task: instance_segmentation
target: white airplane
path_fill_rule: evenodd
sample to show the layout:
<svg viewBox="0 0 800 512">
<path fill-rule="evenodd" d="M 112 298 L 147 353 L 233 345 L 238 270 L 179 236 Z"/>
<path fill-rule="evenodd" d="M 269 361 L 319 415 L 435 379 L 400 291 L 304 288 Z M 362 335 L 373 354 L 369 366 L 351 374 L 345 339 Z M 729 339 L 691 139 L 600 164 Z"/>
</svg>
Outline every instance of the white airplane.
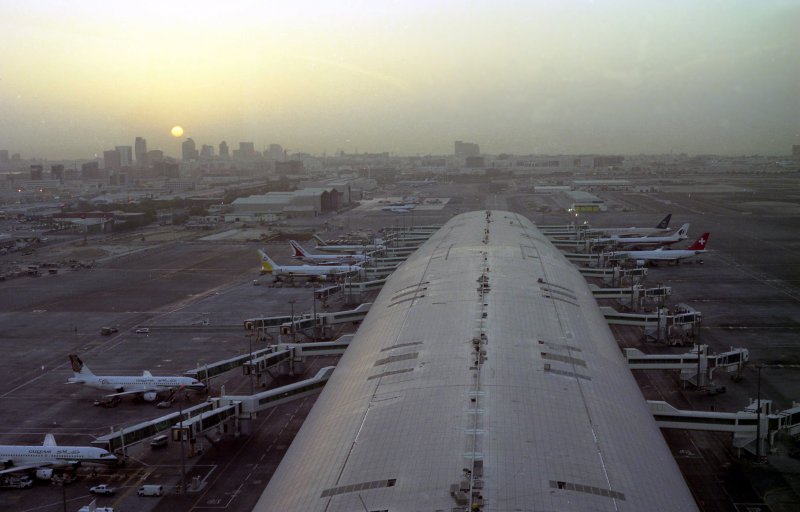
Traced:
<svg viewBox="0 0 800 512">
<path fill-rule="evenodd" d="M 262 250 L 257 250 L 261 257 L 262 270 L 262 274 L 271 274 L 278 280 L 283 277 L 291 279 L 294 277 L 301 277 L 314 278 L 323 280 L 328 279 L 334 279 L 349 273 L 356 273 L 363 269 L 360 265 L 296 265 L 292 266 L 280 265 L 276 263 Z"/>
<path fill-rule="evenodd" d="M 710 233 L 706 232 L 701 235 L 693 244 L 686 249 L 678 249 L 666 250 L 661 248 L 653 250 L 625 251 L 616 251 L 603 254 L 608 258 L 613 260 L 620 259 L 632 259 L 637 261 L 641 265 L 650 262 L 664 261 L 677 263 L 681 260 L 699 255 L 707 252 L 706 246 Z"/>
<path fill-rule="evenodd" d="M 347 264 L 363 263 L 371 259 L 367 256 L 362 254 L 311 254 L 305 249 L 295 240 L 290 240 L 290 244 L 294 250 L 293 258 L 300 259 L 307 262 L 320 265 Z"/>
<path fill-rule="evenodd" d="M 621 246 L 664 246 L 673 244 L 681 241 L 687 238 L 687 235 L 690 224 L 686 223 L 673 233 L 669 235 L 663 236 L 626 237 L 620 236 L 614 236 L 603 238 L 598 238 L 590 240 L 596 243 L 612 243 Z"/>
<path fill-rule="evenodd" d="M 317 241 L 316 250 L 327 252 L 363 253 L 371 251 L 382 251 L 386 249 L 383 239 L 376 238 L 374 244 L 348 245 L 329 245 L 317 235 L 313 235 L 314 240 Z"/>
<path fill-rule="evenodd" d="M 38 479 L 48 480 L 52 477 L 54 468 L 70 466 L 74 468 L 84 463 L 101 464 L 114 464 L 118 462 L 117 457 L 103 448 L 84 446 L 58 446 L 52 434 L 46 434 L 43 445 L 0 445 L 0 462 L 3 466 L 0 475 L 18 472 L 35 470 Z"/>
<path fill-rule="evenodd" d="M 188 377 L 176 376 L 154 376 L 148 371 L 144 371 L 141 376 L 97 376 L 85 365 L 77 355 L 71 353 L 69 356 L 74 374 L 73 378 L 68 379 L 68 384 L 83 384 L 97 389 L 113 391 L 115 392 L 107 395 L 103 398 L 111 398 L 132 395 L 140 396 L 146 401 L 151 402 L 156 400 L 160 391 L 175 391 L 180 389 L 205 390 L 207 386 L 196 379 Z"/>
<path fill-rule="evenodd" d="M 402 204 L 391 206 L 383 207 L 382 210 L 385 211 L 389 211 L 393 213 L 408 213 L 412 211 L 417 205 L 412 203 Z"/>
<path fill-rule="evenodd" d="M 637 236 L 658 235 L 670 231 L 669 224 L 672 214 L 670 213 L 665 216 L 655 227 L 651 228 L 630 227 L 622 228 L 590 228 L 586 230 L 586 234 L 605 234 L 609 236 L 621 236 L 619 237 Z"/>
</svg>

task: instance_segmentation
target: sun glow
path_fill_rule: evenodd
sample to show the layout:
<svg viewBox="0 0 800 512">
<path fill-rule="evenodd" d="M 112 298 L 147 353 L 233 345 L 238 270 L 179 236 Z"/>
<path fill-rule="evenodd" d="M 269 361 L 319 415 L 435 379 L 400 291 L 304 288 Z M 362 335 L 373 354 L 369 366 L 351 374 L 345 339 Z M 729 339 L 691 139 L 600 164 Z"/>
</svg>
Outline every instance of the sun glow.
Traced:
<svg viewBox="0 0 800 512">
<path fill-rule="evenodd" d="M 176 126 L 172 127 L 171 132 L 170 132 L 173 137 L 181 137 L 184 133 L 184 129 L 180 126 Z"/>
</svg>

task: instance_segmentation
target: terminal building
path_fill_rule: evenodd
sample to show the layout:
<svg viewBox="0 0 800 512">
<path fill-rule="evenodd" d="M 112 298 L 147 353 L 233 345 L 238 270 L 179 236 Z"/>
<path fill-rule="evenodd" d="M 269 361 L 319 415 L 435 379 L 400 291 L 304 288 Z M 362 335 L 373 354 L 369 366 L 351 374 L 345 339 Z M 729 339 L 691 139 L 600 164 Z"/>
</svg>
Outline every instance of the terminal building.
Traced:
<svg viewBox="0 0 800 512">
<path fill-rule="evenodd" d="M 464 213 L 450 220 L 388 278 L 254 510 L 353 511 L 448 510 L 608 510 L 698 510 L 694 500 L 584 278 L 527 218 L 506 211 Z"/>
<path fill-rule="evenodd" d="M 319 188 L 306 188 L 289 192 L 271 192 L 267 194 L 238 198 L 231 203 L 232 212 L 226 214 L 224 219 L 228 222 L 247 221 L 272 221 L 284 218 L 301 217 L 311 217 L 335 211 L 350 202 L 349 187 L 345 186 L 340 189 L 335 187 Z"/>
</svg>

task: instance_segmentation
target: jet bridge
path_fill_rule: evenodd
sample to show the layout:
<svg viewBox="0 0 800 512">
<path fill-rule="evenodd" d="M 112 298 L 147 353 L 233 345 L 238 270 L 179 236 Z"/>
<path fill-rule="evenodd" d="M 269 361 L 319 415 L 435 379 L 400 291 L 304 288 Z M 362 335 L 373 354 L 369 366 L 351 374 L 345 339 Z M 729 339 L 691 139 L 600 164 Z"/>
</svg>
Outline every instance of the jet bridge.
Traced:
<svg viewBox="0 0 800 512">
<path fill-rule="evenodd" d="M 766 455 L 765 444 L 772 450 L 778 433 L 783 432 L 791 436 L 800 435 L 800 403 L 793 403 L 792 408 L 781 411 L 773 412 L 771 400 L 752 400 L 744 410 L 732 413 L 726 412 L 678 410 L 664 401 L 647 401 L 659 427 L 666 428 L 723 432 L 733 433 L 733 444 L 739 451 L 744 450 L 755 455 Z M 757 438 L 761 444 L 757 447 Z M 759 404 L 761 411 L 759 415 Z"/>
<path fill-rule="evenodd" d="M 282 325 L 292 321 L 293 317 L 290 315 L 279 315 L 275 316 L 251 318 L 244 320 L 244 329 L 257 332 L 256 334 L 261 333 L 257 339 L 266 339 L 270 337 L 269 332 L 272 331 L 279 333 Z M 311 314 L 296 314 L 293 319 L 306 319 L 311 318 Z"/>
<path fill-rule="evenodd" d="M 291 367 L 292 353 L 288 350 L 279 350 L 273 346 L 268 348 L 272 351 L 266 354 L 255 356 L 244 363 L 242 366 L 244 376 L 253 374 L 257 376 L 259 381 L 261 374 L 268 373 L 272 369 L 280 365 L 285 363 L 286 371 L 291 372 Z"/>
<path fill-rule="evenodd" d="M 362 268 L 359 272 L 360 277 L 366 280 L 377 280 L 386 278 L 396 270 L 398 265 L 392 265 L 394 266 L 370 267 L 366 267 Z"/>
<path fill-rule="evenodd" d="M 314 377 L 284 386 L 252 395 L 242 395 L 238 396 L 224 395 L 218 399 L 221 407 L 237 403 L 241 403 L 240 416 L 253 418 L 260 412 L 278 405 L 319 392 L 333 373 L 335 367 L 331 366 L 320 369 Z"/>
<path fill-rule="evenodd" d="M 701 313 L 684 304 L 678 304 L 671 313 L 668 308 L 657 308 L 656 313 L 625 313 L 619 312 L 609 307 L 599 307 L 609 325 L 610 324 L 639 326 L 644 328 L 646 337 L 658 342 L 663 341 L 670 345 L 682 345 L 696 337 L 702 318 Z"/>
<path fill-rule="evenodd" d="M 254 350 L 252 353 L 248 353 L 228 359 L 207 364 L 188 371 L 184 372 L 184 376 L 192 377 L 206 383 L 212 378 L 231 370 L 242 366 L 253 357 L 258 357 L 272 353 L 272 348 Z"/>
<path fill-rule="evenodd" d="M 689 383 L 699 389 L 708 389 L 712 385 L 714 370 L 721 369 L 727 373 L 738 376 L 749 360 L 749 350 L 742 348 L 733 348 L 725 353 L 708 355 L 708 345 L 696 345 L 689 353 L 673 355 L 669 354 L 659 355 L 648 355 L 635 348 L 624 348 L 624 355 L 629 366 L 633 370 L 678 370 L 680 374 L 680 379 L 683 384 Z M 720 392 L 724 391 L 724 387 L 711 389 Z"/>
<path fill-rule="evenodd" d="M 339 312 L 319 313 L 316 314 L 316 323 L 314 317 L 306 314 L 303 318 L 281 324 L 281 334 L 287 335 L 308 329 L 312 329 L 316 326 L 328 327 L 333 325 L 351 322 L 358 322 L 363 320 L 371 307 L 372 303 L 363 303 L 354 309 Z"/>
<path fill-rule="evenodd" d="M 578 271 L 585 277 L 600 278 L 606 283 L 610 283 L 613 286 L 620 286 L 625 279 L 637 284 L 647 276 L 647 267 L 625 268 L 616 266 L 611 268 L 578 267 Z"/>
<path fill-rule="evenodd" d="M 213 428 L 219 429 L 222 431 L 227 431 L 226 420 L 233 418 L 234 424 L 234 430 L 238 432 L 238 418 L 241 412 L 241 402 L 236 402 L 221 404 L 220 398 L 215 398 L 210 401 L 216 406 L 213 410 L 208 411 L 178 423 L 171 427 L 171 437 L 174 442 L 180 442 L 182 437 L 184 441 L 188 441 L 190 450 L 189 457 L 195 455 L 196 440 L 199 435 Z"/>
<path fill-rule="evenodd" d="M 407 256 L 400 256 L 396 257 L 383 257 L 373 258 L 372 260 L 375 264 L 376 267 L 394 267 L 398 266 L 407 260 Z"/>
<path fill-rule="evenodd" d="M 215 403 L 207 401 L 185 409 L 180 412 L 173 412 L 155 419 L 137 424 L 129 427 L 124 427 L 117 431 L 95 439 L 92 444 L 102 447 L 111 452 L 125 452 L 127 448 L 140 442 L 179 423 L 182 419 L 186 421 L 192 418 L 214 410 Z"/>
<path fill-rule="evenodd" d="M 272 353 L 254 358 L 243 365 L 243 375 L 256 375 L 256 384 L 260 385 L 261 374 L 271 374 L 271 370 L 283 364 L 287 373 L 293 375 L 304 372 L 304 359 L 309 356 L 318 356 L 339 355 L 343 354 L 353 338 L 352 334 L 344 335 L 333 341 L 298 343 L 280 343 L 276 345 L 271 345 Z"/>
<path fill-rule="evenodd" d="M 574 240 L 552 239 L 551 243 L 560 249 L 565 250 L 572 250 L 582 254 L 597 254 L 599 249 L 609 248 L 614 246 L 614 242 L 602 241 L 597 239 L 585 238 L 584 239 Z"/>
<path fill-rule="evenodd" d="M 228 420 L 233 419 L 234 429 L 238 432 L 240 418 L 253 418 L 259 412 L 278 405 L 319 392 L 333 373 L 334 366 L 323 368 L 312 378 L 249 396 L 234 396 L 224 395 L 193 406 L 177 412 L 173 412 L 155 419 L 137 424 L 97 438 L 92 444 L 104 448 L 113 453 L 125 452 L 127 448 L 170 428 L 173 440 L 178 442 L 182 439 L 189 442 L 191 453 L 194 453 L 194 443 L 200 434 L 214 428 L 227 432 Z M 340 345 L 339 349 L 349 343 L 349 338 L 323 344 L 317 344 L 316 349 L 309 344 L 304 355 L 313 355 L 318 351 L 333 350 L 336 343 Z M 280 349 L 275 353 L 292 351 L 288 349 Z M 293 351 L 298 347 L 290 346 Z"/>
<path fill-rule="evenodd" d="M 618 288 L 598 288 L 592 285 L 590 286 L 595 299 L 616 299 L 634 311 L 640 311 L 643 307 L 644 301 L 648 299 L 652 300 L 661 301 L 666 297 L 671 295 L 671 287 L 661 286 L 654 288 L 644 288 L 638 284 L 630 287 Z"/>
</svg>

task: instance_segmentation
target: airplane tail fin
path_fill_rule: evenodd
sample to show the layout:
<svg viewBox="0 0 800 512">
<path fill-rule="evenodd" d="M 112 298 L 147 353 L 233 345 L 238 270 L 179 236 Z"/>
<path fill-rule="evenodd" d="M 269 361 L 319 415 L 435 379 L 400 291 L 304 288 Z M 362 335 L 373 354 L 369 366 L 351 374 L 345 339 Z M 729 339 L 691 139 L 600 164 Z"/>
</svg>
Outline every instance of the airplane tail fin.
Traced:
<svg viewBox="0 0 800 512">
<path fill-rule="evenodd" d="M 318 236 L 318 235 L 315 234 L 311 237 L 316 241 L 317 245 L 322 246 L 328 245 L 325 241 Z"/>
<path fill-rule="evenodd" d="M 306 252 L 298 242 L 294 240 L 290 240 L 290 245 L 292 246 L 293 250 L 293 257 L 296 258 L 302 258 L 308 255 L 307 254 Z"/>
<path fill-rule="evenodd" d="M 45 437 L 43 444 L 43 446 L 49 447 L 53 447 L 57 446 L 57 444 L 54 437 L 52 433 L 48 433 Z"/>
<path fill-rule="evenodd" d="M 706 232 L 701 235 L 687 250 L 705 250 L 707 243 L 710 233 Z"/>
<path fill-rule="evenodd" d="M 272 273 L 277 265 L 263 250 L 258 250 L 259 255 L 260 253 L 261 259 L 262 271 L 266 273 Z"/>
<path fill-rule="evenodd" d="M 656 227 L 658 229 L 667 229 L 672 215 L 671 213 L 670 213 L 666 215 L 666 217 L 659 222 Z"/>
<path fill-rule="evenodd" d="M 691 224 L 687 223 L 681 226 L 675 233 L 675 234 L 679 240 L 687 237 L 688 232 L 690 225 Z"/>
<path fill-rule="evenodd" d="M 82 361 L 76 354 L 70 354 L 69 357 L 74 375 L 76 379 L 82 377 L 95 376 L 91 371 Z"/>
</svg>

